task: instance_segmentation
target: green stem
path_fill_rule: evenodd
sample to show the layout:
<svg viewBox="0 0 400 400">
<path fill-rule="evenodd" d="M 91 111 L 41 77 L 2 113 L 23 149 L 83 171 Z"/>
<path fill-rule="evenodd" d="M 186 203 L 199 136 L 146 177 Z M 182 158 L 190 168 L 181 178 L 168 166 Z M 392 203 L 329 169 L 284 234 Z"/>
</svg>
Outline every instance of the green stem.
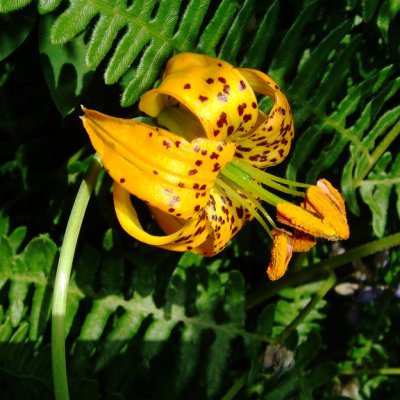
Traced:
<svg viewBox="0 0 400 400">
<path fill-rule="evenodd" d="M 274 343 L 279 343 L 283 344 L 289 336 L 293 330 L 297 328 L 309 314 L 313 310 L 316 305 L 328 292 L 336 283 L 336 276 L 332 272 L 322 285 L 321 287 L 315 295 L 304 308 L 288 326 L 275 338 Z"/>
<path fill-rule="evenodd" d="M 100 171 L 102 167 L 99 158 L 96 154 L 84 179 L 81 184 L 71 211 L 61 249 L 54 286 L 52 312 L 52 330 L 51 334 L 53 379 L 54 383 L 55 397 L 58 400 L 69 400 L 65 350 L 65 326 L 67 297 L 69 282 L 73 260 L 78 237 L 87 206 L 90 197 L 97 180 Z"/>
<path fill-rule="evenodd" d="M 264 302 L 275 295 L 284 288 L 304 283 L 329 274 L 335 269 L 339 267 L 347 264 L 358 258 L 362 258 L 394 246 L 400 246 L 400 232 L 381 239 L 373 241 L 357 247 L 342 254 L 322 261 L 306 268 L 300 269 L 288 274 L 281 279 L 273 283 L 270 282 L 262 285 L 254 290 L 249 296 L 248 301 L 247 308 L 252 308 Z"/>
<path fill-rule="evenodd" d="M 234 398 L 241 389 L 242 389 L 246 382 L 247 374 L 248 373 L 244 373 L 237 379 L 233 385 L 223 397 L 222 400 L 230 400 Z"/>
<path fill-rule="evenodd" d="M 363 374 L 372 375 L 400 375 L 400 368 L 381 368 L 379 369 L 361 369 L 357 370 L 355 369 L 351 369 L 339 371 L 339 374 L 344 375 L 359 375 Z"/>
<path fill-rule="evenodd" d="M 375 164 L 380 158 L 390 145 L 397 137 L 400 133 L 400 120 L 395 125 L 379 144 L 374 150 L 369 158 L 368 163 L 366 167 L 359 175 L 354 183 L 355 188 L 359 186 Z"/>
</svg>

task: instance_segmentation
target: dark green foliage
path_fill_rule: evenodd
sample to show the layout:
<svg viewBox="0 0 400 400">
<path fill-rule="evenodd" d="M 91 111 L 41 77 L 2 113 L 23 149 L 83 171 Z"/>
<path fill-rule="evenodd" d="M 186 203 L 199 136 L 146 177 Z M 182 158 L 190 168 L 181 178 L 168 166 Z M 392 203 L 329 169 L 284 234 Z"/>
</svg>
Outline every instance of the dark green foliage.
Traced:
<svg viewBox="0 0 400 400">
<path fill-rule="evenodd" d="M 287 1 L 271 0 L 149 0 L 38 0 L 1 0 L 0 5 L 0 301 L 0 390 L 5 399 L 53 398 L 50 351 L 50 313 L 55 268 L 66 222 L 78 185 L 89 164 L 92 150 L 78 117 L 80 103 L 109 114 L 132 117 L 139 114 L 134 104 L 147 89 L 157 85 L 169 56 L 186 50 L 221 57 L 238 66 L 261 69 L 276 79 L 291 102 L 297 135 L 287 162 L 269 172 L 312 183 L 324 176 L 344 192 L 352 233 L 350 240 L 337 246 L 319 245 L 310 253 L 293 259 L 290 269 L 302 272 L 340 252 L 399 231 L 400 195 L 399 2 L 394 0 Z M 399 367 L 399 248 L 364 259 L 357 259 L 337 271 L 338 283 L 353 283 L 357 287 L 348 297 L 332 292 L 315 306 L 282 344 L 280 337 L 324 284 L 321 276 L 305 283 L 293 282 L 270 299 L 275 286 L 267 283 L 264 272 L 271 244 L 256 222 L 248 225 L 224 252 L 211 259 L 171 253 L 137 243 L 120 230 L 113 211 L 109 179 L 104 173 L 97 184 L 81 233 L 68 295 L 67 332 L 67 358 L 71 399 L 212 399 L 216 398 L 263 399 L 343 399 L 350 384 L 354 384 L 363 399 L 396 399 L 400 390 L 398 381 L 380 368 Z M 275 341 L 294 352 L 294 368 L 262 368 L 265 347 Z M 360 296 L 366 288 L 379 292 L 374 301 L 361 303 Z M 142 221 L 150 231 L 155 227 L 145 208 L 138 205 Z M 253 292 L 266 294 L 254 307 L 246 306 Z M 272 102 L 261 99 L 261 107 L 266 111 Z"/>
</svg>

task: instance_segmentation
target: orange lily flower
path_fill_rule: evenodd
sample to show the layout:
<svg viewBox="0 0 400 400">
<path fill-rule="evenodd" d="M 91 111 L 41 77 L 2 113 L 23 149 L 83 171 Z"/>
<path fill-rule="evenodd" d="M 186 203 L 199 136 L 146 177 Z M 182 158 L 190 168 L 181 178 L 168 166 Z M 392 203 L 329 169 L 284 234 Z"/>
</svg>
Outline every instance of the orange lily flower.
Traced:
<svg viewBox="0 0 400 400">
<path fill-rule="evenodd" d="M 83 124 L 107 171 L 114 180 L 114 205 L 119 222 L 127 233 L 145 243 L 174 251 L 190 251 L 207 256 L 215 255 L 225 248 L 230 239 L 254 216 L 272 237 L 272 233 L 266 222 L 275 228 L 275 223 L 260 204 L 261 200 L 285 210 L 278 212 L 278 219 L 309 235 L 336 240 L 338 236 L 330 214 L 324 215 L 325 207 L 319 198 L 314 202 L 314 193 L 306 198 L 304 208 L 293 206 L 304 211 L 298 218 L 286 210 L 288 204 L 279 197 L 263 188 L 261 184 L 288 193 L 303 195 L 283 185 L 293 184 L 261 170 L 281 162 L 288 154 L 294 132 L 292 115 L 288 101 L 277 84 L 266 74 L 253 69 L 237 68 L 222 60 L 198 54 L 182 53 L 171 58 L 167 64 L 160 86 L 145 93 L 140 100 L 139 108 L 153 119 L 151 125 L 140 121 L 117 118 L 84 108 Z M 146 202 L 166 236 L 156 236 L 144 231 L 129 196 L 133 195 Z M 330 207 L 345 216 L 334 188 L 325 183 L 319 188 Z M 256 93 L 270 97 L 275 103 L 267 116 L 259 110 Z M 281 249 L 284 243 L 292 244 L 296 235 L 274 234 L 274 248 Z M 305 228 L 301 221 L 309 215 L 314 219 L 310 227 Z M 279 262 L 287 264 L 289 258 L 279 255 Z"/>
</svg>

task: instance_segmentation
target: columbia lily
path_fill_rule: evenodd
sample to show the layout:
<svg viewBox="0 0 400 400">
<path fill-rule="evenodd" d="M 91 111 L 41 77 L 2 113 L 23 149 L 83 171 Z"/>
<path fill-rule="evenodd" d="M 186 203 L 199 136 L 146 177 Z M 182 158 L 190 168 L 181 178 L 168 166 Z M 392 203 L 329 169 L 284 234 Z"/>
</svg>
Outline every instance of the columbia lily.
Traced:
<svg viewBox="0 0 400 400">
<path fill-rule="evenodd" d="M 282 162 L 289 152 L 294 133 L 292 113 L 287 99 L 277 84 L 267 75 L 254 69 L 236 68 L 221 59 L 190 53 L 182 53 L 171 58 L 167 64 L 160 86 L 145 93 L 139 103 L 139 109 L 152 118 L 151 124 L 133 120 L 116 118 L 84 108 L 83 124 L 107 171 L 114 181 L 114 204 L 118 220 L 125 231 L 133 237 L 145 243 L 174 251 L 189 251 L 207 256 L 215 255 L 224 249 L 229 241 L 249 220 L 256 218 L 273 239 L 272 255 L 267 271 L 269 278 L 275 280 L 283 276 L 293 251 L 308 251 L 315 243 L 315 237 L 330 240 L 348 239 L 349 233 L 343 201 L 338 191 L 326 180 L 321 180 L 314 186 L 292 182 L 272 175 L 262 170 Z M 146 203 L 166 236 L 156 236 L 144 231 L 129 195 L 134 195 Z M 256 93 L 270 97 L 275 103 L 267 116 L 259 110 Z M 304 202 L 298 207 L 269 191 L 263 186 L 288 194 L 302 196 Z M 277 228 L 274 221 L 263 207 L 261 201 L 276 207 L 277 221 L 294 229 L 290 231 Z M 306 193 L 292 189 L 293 186 L 307 188 Z"/>
</svg>

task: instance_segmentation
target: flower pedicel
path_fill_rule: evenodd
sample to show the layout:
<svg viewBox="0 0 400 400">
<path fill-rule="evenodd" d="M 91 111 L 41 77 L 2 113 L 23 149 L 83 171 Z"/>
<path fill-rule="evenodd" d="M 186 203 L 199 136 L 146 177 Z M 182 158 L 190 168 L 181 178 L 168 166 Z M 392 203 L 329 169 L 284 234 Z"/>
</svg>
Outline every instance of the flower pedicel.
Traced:
<svg viewBox="0 0 400 400">
<path fill-rule="evenodd" d="M 266 272 L 271 280 L 279 279 L 285 272 L 293 252 L 308 251 L 321 238 L 333 241 L 347 239 L 349 234 L 344 203 L 338 191 L 325 179 L 319 180 L 315 186 L 297 183 L 267 173 L 263 169 L 281 163 L 289 152 L 294 133 L 292 113 L 287 99 L 277 84 L 267 75 L 254 69 L 236 68 L 221 59 L 190 53 L 182 53 L 171 58 L 167 64 L 160 86 L 145 93 L 140 100 L 139 108 L 155 120 L 152 126 L 135 120 L 117 118 L 84 108 L 83 124 L 104 166 L 114 181 L 114 205 L 119 222 L 127 233 L 144 243 L 175 251 L 189 251 L 207 256 L 215 255 L 224 249 L 231 238 L 251 219 L 256 218 L 273 239 L 272 255 Z M 152 235 L 143 230 L 129 196 L 134 195 L 146 203 L 166 236 Z M 256 93 L 270 97 L 275 103 L 267 116 L 259 110 Z M 275 207 L 278 222 L 292 228 L 292 232 L 280 229 L 262 206 L 263 201 Z M 285 200 L 265 188 L 305 198 L 299 206 Z M 292 186 L 307 188 L 305 192 L 294 190 Z"/>
</svg>

